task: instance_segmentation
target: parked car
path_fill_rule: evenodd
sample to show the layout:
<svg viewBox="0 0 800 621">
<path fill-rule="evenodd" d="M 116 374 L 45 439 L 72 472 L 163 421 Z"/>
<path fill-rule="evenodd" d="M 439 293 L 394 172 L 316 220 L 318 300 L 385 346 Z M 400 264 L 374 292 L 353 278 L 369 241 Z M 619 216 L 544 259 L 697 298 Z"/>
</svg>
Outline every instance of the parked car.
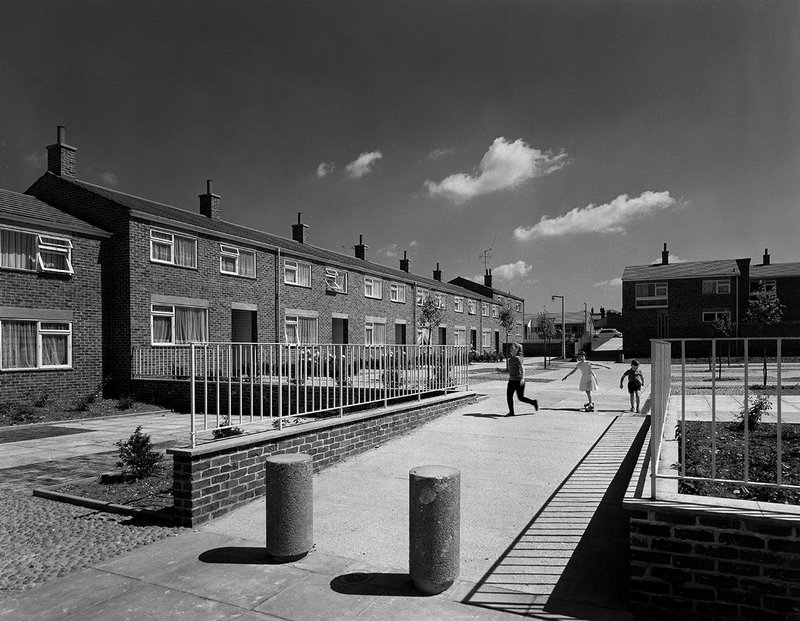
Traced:
<svg viewBox="0 0 800 621">
<path fill-rule="evenodd" d="M 622 333 L 615 329 L 611 328 L 603 328 L 599 330 L 595 336 L 595 338 L 602 337 L 609 337 L 622 338 Z"/>
</svg>

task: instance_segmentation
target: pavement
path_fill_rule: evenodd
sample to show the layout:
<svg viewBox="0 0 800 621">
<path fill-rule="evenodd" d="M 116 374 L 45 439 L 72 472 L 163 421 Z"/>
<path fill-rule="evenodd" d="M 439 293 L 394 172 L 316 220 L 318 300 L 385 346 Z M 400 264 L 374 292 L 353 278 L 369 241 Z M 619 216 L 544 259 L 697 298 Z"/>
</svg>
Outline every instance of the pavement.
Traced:
<svg viewBox="0 0 800 621">
<path fill-rule="evenodd" d="M 283 564 L 272 563 L 265 554 L 265 501 L 259 500 L 195 529 L 154 534 L 158 540 L 110 558 L 93 559 L 81 568 L 0 595 L 0 619 L 114 620 L 167 618 L 312 620 L 317 619 L 497 619 L 524 616 L 539 619 L 627 620 L 628 534 L 621 503 L 647 427 L 645 416 L 629 413 L 628 391 L 619 389 L 619 378 L 629 365 L 613 363 L 597 370 L 600 385 L 595 413 L 579 411 L 586 395 L 577 390 L 577 376 L 560 381 L 573 365 L 568 362 L 544 371 L 540 359 L 526 361 L 526 396 L 539 399 L 540 411 L 517 403 L 517 417 L 506 417 L 505 378 L 497 364 L 475 368 L 471 388 L 482 395 L 477 403 L 460 408 L 412 432 L 314 475 L 314 547 L 303 560 Z M 454 466 L 461 471 L 460 573 L 455 583 L 441 595 L 423 596 L 414 589 L 408 574 L 408 472 L 413 467 L 431 464 Z M 49 460 L 53 464 L 91 458 L 91 432 L 64 434 L 34 461 L 27 451 L 17 451 L 20 463 L 0 462 L 4 474 L 17 468 L 33 469 Z M 176 421 L 167 416 L 152 421 L 154 442 L 169 442 L 187 431 L 187 419 L 174 432 L 166 428 Z M 116 440 L 129 434 L 136 417 L 102 429 Z M 37 498 L 43 511 L 62 504 Z M 10 443 L 32 447 L 43 440 L 29 439 Z M 62 451 L 75 451 L 72 457 L 63 457 Z M 649 385 L 641 397 L 645 405 Z M 106 547 L 105 538 L 94 547 Z"/>
</svg>

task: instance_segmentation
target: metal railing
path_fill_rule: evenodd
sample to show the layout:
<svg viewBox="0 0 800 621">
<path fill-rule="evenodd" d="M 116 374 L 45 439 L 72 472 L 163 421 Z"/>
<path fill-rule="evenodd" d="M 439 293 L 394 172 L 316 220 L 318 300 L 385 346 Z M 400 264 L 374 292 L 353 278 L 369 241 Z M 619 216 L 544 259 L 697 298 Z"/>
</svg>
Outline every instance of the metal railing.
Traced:
<svg viewBox="0 0 800 621">
<path fill-rule="evenodd" d="M 260 426 L 265 429 L 282 428 L 287 420 L 333 414 L 344 415 L 345 410 L 372 404 L 388 405 L 390 401 L 411 398 L 421 399 L 425 394 L 469 389 L 468 352 L 466 346 L 436 345 L 306 345 L 266 343 L 198 343 L 183 347 L 133 348 L 133 378 L 138 379 L 162 379 L 187 381 L 191 414 L 191 444 L 195 447 L 198 432 L 217 432 L 220 436 L 240 425 Z"/>
<path fill-rule="evenodd" d="M 800 476 L 788 477 L 784 460 L 785 448 L 784 425 L 800 423 L 800 337 L 780 337 L 776 338 L 732 338 L 655 340 L 651 342 L 651 497 L 657 500 L 657 480 L 673 479 L 678 481 L 795 490 L 800 490 Z M 754 405 L 753 394 L 766 397 L 774 408 L 758 426 L 774 423 L 774 471 L 770 462 L 770 480 L 755 480 L 751 475 L 754 464 L 750 449 L 755 427 L 746 411 Z M 708 475 L 687 474 L 687 422 L 704 422 L 710 426 L 708 460 L 703 466 Z M 720 450 L 731 451 L 730 445 L 722 446 L 721 433 L 732 426 L 741 434 L 741 477 L 721 476 Z M 669 431 L 674 431 L 678 446 L 677 474 L 658 467 Z"/>
</svg>

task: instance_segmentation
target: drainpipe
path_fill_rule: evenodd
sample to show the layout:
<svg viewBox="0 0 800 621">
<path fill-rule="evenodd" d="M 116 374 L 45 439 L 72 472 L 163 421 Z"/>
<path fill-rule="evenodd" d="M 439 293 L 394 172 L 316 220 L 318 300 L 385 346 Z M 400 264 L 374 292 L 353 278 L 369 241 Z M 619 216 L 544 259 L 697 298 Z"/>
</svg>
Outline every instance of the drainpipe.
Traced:
<svg viewBox="0 0 800 621">
<path fill-rule="evenodd" d="M 280 290 L 280 269 L 281 251 L 278 246 L 276 256 L 275 279 L 275 343 L 281 343 L 280 334 L 280 305 L 281 301 Z"/>
</svg>

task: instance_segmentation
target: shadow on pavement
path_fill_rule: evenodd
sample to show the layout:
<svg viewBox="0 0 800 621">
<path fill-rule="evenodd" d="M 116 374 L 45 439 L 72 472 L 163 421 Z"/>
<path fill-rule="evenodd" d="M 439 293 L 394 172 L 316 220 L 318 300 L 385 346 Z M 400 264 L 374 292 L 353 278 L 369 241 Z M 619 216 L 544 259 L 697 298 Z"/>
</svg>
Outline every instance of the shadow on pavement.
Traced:
<svg viewBox="0 0 800 621">
<path fill-rule="evenodd" d="M 628 525 L 622 501 L 649 427 L 649 419 L 642 419 L 642 425 L 616 425 L 620 417 L 614 419 L 603 434 L 488 572 L 462 601 L 466 604 L 539 619 L 582 619 L 594 621 L 632 619 L 628 612 L 629 544 Z"/>
<path fill-rule="evenodd" d="M 330 582 L 331 589 L 336 592 L 350 595 L 395 596 L 401 595 L 408 597 L 426 597 L 426 595 L 418 591 L 414 586 L 408 573 L 357 572 L 339 575 Z"/>
<path fill-rule="evenodd" d="M 209 550 L 204 552 L 199 555 L 198 560 L 205 563 L 224 564 L 248 564 L 277 565 L 281 563 L 270 558 L 267 553 L 265 547 L 237 547 L 229 546 Z"/>
</svg>

